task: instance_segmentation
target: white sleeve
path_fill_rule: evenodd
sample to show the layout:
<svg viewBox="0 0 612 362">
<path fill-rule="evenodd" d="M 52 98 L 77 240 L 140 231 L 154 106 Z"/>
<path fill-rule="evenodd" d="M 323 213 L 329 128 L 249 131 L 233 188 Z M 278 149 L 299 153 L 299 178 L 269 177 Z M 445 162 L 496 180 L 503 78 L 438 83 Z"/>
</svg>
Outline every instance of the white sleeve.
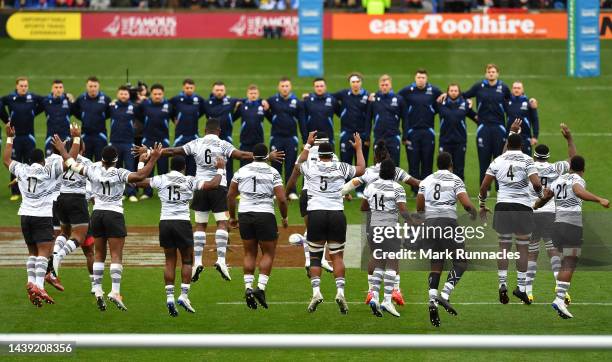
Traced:
<svg viewBox="0 0 612 362">
<path fill-rule="evenodd" d="M 498 170 L 497 165 L 495 159 L 494 161 L 490 163 L 489 167 L 487 169 L 486 174 L 491 176 L 496 177 Z"/>
<path fill-rule="evenodd" d="M 150 179 L 150 187 L 158 190 L 162 188 L 162 176 L 158 175 L 159 176 L 155 176 Z"/>
<path fill-rule="evenodd" d="M 530 176 L 534 174 L 538 174 L 538 171 L 532 158 L 526 157 L 526 171 L 528 176 Z"/>
<path fill-rule="evenodd" d="M 278 171 L 277 172 L 274 168 L 273 171 L 273 181 L 272 179 L 273 184 L 273 188 L 279 186 L 283 186 L 282 178 Z"/>
<path fill-rule="evenodd" d="M 406 203 L 406 194 L 404 189 L 401 185 L 397 184 L 396 184 L 394 189 L 395 195 L 395 199 L 396 203 Z"/>
<path fill-rule="evenodd" d="M 454 189 L 455 195 L 459 195 L 461 193 L 467 193 L 464 182 L 458 177 L 457 176 L 454 180 Z"/>
<path fill-rule="evenodd" d="M 118 170 L 117 168 L 119 181 L 124 183 L 128 183 L 128 178 L 129 176 L 132 172 L 128 170 L 121 168 L 119 168 Z"/>
<path fill-rule="evenodd" d="M 349 163 L 340 162 L 340 164 L 339 168 L 343 175 L 345 179 L 351 179 L 355 176 L 356 170 L 355 166 L 348 164 Z"/>
<path fill-rule="evenodd" d="M 22 171 L 24 167 L 24 164 L 14 160 L 13 159 L 9 165 L 9 169 L 10 173 L 11 173 L 17 177 L 19 177 L 19 176 Z"/>
<path fill-rule="evenodd" d="M 426 191 L 427 184 L 428 178 L 424 179 L 426 180 L 422 180 L 419 184 L 418 194 L 422 194 L 424 195 Z"/>
<path fill-rule="evenodd" d="M 223 153 L 228 159 L 232 157 L 231 156 L 234 150 L 236 150 L 236 148 L 230 143 L 226 141 L 222 141 L 221 144 L 222 151 Z"/>
<path fill-rule="evenodd" d="M 195 152 L 196 144 L 197 140 L 193 140 L 182 146 L 184 152 L 186 156 L 193 155 Z"/>
</svg>

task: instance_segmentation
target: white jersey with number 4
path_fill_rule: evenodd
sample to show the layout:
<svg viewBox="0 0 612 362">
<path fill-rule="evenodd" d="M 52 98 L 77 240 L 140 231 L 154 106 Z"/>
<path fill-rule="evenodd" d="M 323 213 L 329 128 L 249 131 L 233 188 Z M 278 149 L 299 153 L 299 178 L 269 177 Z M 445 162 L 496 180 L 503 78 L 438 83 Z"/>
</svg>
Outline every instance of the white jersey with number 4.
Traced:
<svg viewBox="0 0 612 362">
<path fill-rule="evenodd" d="M 152 177 L 150 181 L 150 186 L 158 191 L 158 196 L 161 202 L 161 211 L 160 220 L 190 220 L 190 216 L 189 203 L 193 196 L 193 191 L 197 190 L 204 181 L 196 182 L 195 176 L 187 176 L 177 171 L 171 171 L 169 173 Z"/>
<path fill-rule="evenodd" d="M 303 162 L 299 169 L 304 176 L 304 182 L 307 186 L 308 194 L 308 198 L 307 211 L 320 210 L 344 210 L 343 197 L 341 192 L 346 180 L 354 177 L 356 172 L 355 166 L 343 162 L 333 161 L 322 161 Z"/>
<path fill-rule="evenodd" d="M 582 226 L 582 199 L 575 194 L 572 187 L 577 184 L 585 188 L 586 184 L 585 180 L 579 175 L 575 173 L 561 175 L 549 188 L 554 192 L 555 214 L 555 222 L 562 222 L 572 224 L 578 226 Z"/>
<path fill-rule="evenodd" d="M 570 167 L 569 162 L 565 161 L 561 161 L 553 163 L 536 161 L 534 164 L 538 172 L 541 182 L 543 188 L 549 188 L 558 178 L 560 176 L 568 172 Z M 542 207 L 533 211 L 536 213 L 555 213 L 555 202 L 551 200 Z M 530 190 L 531 201 L 533 205 L 539 198 L 532 185 L 530 185 Z"/>
<path fill-rule="evenodd" d="M 425 201 L 425 215 L 426 219 L 437 218 L 451 218 L 456 219 L 457 215 L 456 208 L 457 196 L 462 193 L 466 193 L 465 183 L 456 175 L 447 170 L 438 170 L 421 181 L 419 185 L 419 194 L 423 194 Z"/>
<path fill-rule="evenodd" d="M 107 169 L 100 163 L 95 163 L 90 166 L 85 168 L 84 172 L 91 184 L 92 192 L 95 201 L 93 210 L 105 210 L 123 213 L 123 205 L 122 201 L 126 183 L 128 182 L 128 177 L 131 171 L 121 168 L 111 167 Z"/>
<path fill-rule="evenodd" d="M 486 174 L 495 177 L 499 185 L 499 189 L 497 193 L 497 203 L 515 203 L 524 205 L 529 207 L 533 206 L 529 192 L 530 186 L 529 176 L 539 173 L 532 158 L 518 150 L 509 150 L 495 159 L 488 167 Z"/>
<path fill-rule="evenodd" d="M 52 217 L 52 209 L 54 188 L 58 178 L 63 173 L 63 168 L 62 163 L 55 162 L 44 165 L 36 163 L 29 165 L 12 160 L 9 166 L 9 171 L 16 177 L 19 189 L 22 195 L 22 199 L 18 215 L 41 217 Z"/>
<path fill-rule="evenodd" d="M 191 141 L 183 146 L 183 149 L 186 155 L 193 155 L 195 159 L 197 167 L 196 170 L 196 179 L 204 181 L 209 181 L 215 177 L 217 173 L 216 162 L 216 158 L 222 158 L 227 162 L 231 159 L 231 155 L 235 148 L 231 143 L 220 139 L 217 135 L 209 134 L 201 138 Z M 225 175 L 223 174 L 220 186 L 227 187 L 227 180 Z"/>
<path fill-rule="evenodd" d="M 278 186 L 282 186 L 282 179 L 278 171 L 264 162 L 253 162 L 240 168 L 233 177 L 232 182 L 237 183 L 240 196 L 238 211 L 239 213 L 254 212 L 264 212 L 274 214 L 274 188 Z"/>
</svg>

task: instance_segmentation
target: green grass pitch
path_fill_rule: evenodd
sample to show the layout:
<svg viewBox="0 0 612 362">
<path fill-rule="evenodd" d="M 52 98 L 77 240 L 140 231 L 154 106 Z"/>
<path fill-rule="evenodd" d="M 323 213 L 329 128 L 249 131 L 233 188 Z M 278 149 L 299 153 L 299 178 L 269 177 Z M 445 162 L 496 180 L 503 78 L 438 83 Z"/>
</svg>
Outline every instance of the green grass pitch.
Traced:
<svg viewBox="0 0 612 362">
<path fill-rule="evenodd" d="M 242 303 L 241 270 L 234 268 L 232 283 L 223 282 L 210 267 L 206 269 L 203 280 L 192 287 L 192 300 L 199 313 L 171 319 L 166 314 L 161 268 L 126 268 L 122 289 L 129 311 L 123 314 L 111 307 L 104 315 L 97 311 L 92 297 L 88 295 L 88 279 L 84 270 L 64 267 L 62 275 L 67 292 L 52 292 L 59 304 L 38 310 L 27 304 L 23 284 L 26 272 L 21 268 L 0 268 L 2 312 L 0 319 L 0 333 L 34 332 L 32 325 L 38 326 L 37 332 L 249 333 L 429 333 L 434 338 L 443 338 L 446 333 L 477 334 L 611 334 L 612 301 L 607 287 L 608 273 L 604 271 L 578 271 L 570 291 L 575 302 L 571 309 L 576 318 L 567 322 L 559 319 L 547 303 L 552 299 L 553 287 L 551 274 L 541 266 L 535 288 L 537 304 L 528 307 L 514 303 L 506 306 L 497 305 L 496 276 L 490 272 L 467 272 L 453 296 L 460 313 L 457 317 L 442 315 L 442 329 L 435 329 L 429 325 L 426 304 L 426 273 L 414 271 L 402 273 L 402 286 L 409 304 L 401 309 L 402 317 L 375 319 L 362 303 L 366 288 L 365 272 L 350 269 L 347 274 L 347 297 L 352 302 L 349 316 L 340 316 L 333 301 L 333 283 L 328 274 L 321 278 L 326 301 L 313 316 L 304 311 L 311 291 L 302 269 L 275 269 L 271 278 L 268 295 L 272 307 L 266 311 L 250 311 Z M 325 43 L 325 68 L 330 92 L 347 86 L 346 74 L 356 70 L 365 74 L 365 88 L 375 92 L 378 76 L 384 72 L 392 75 L 396 91 L 412 82 L 414 69 L 425 66 L 430 74 L 430 82 L 444 89 L 449 82 L 458 82 L 464 89 L 483 77 L 485 63 L 498 63 L 503 81 L 523 80 L 528 95 L 538 99 L 541 128 L 540 142 L 549 144 L 554 160 L 566 158 L 565 144 L 557 129 L 560 122 L 567 122 L 574 133 L 578 150 L 587 160 L 586 182 L 592 191 L 610 197 L 608 171 L 612 166 L 612 159 L 607 152 L 612 138 L 609 96 L 612 73 L 612 42 L 602 42 L 602 76 L 595 79 L 570 79 L 565 76 L 566 44 L 562 41 L 510 41 L 495 41 L 373 42 L 329 41 Z M 47 95 L 52 79 L 62 78 L 68 91 L 76 95 L 83 93 L 85 77 L 96 74 L 100 79 L 103 91 L 114 97 L 116 87 L 125 81 L 125 67 L 130 69 L 131 81 L 162 82 L 169 97 L 179 92 L 183 77 L 195 78 L 199 94 L 208 97 L 210 84 L 216 80 L 225 80 L 230 96 L 243 97 L 248 84 L 257 83 L 265 97 L 275 93 L 278 78 L 286 74 L 294 79 L 294 92 L 298 95 L 311 90 L 311 79 L 296 78 L 296 44 L 291 41 L 145 41 L 19 42 L 0 39 L 0 94 L 12 92 L 15 76 L 29 75 L 31 91 Z M 276 350 L 129 350 L 82 350 L 77 351 L 77 358 L 153 360 L 176 358 L 183 360 L 337 359 L 356 360 L 384 358 L 389 352 L 403 359 L 428 360 L 513 360 L 529 358 L 540 360 L 606 360 L 612 356 L 607 352 L 495 351 L 477 351 Z M 127 225 L 157 225 L 160 203 L 154 199 L 134 204 L 126 203 Z M 472 197 L 478 190 L 478 168 L 474 135 L 476 127 L 470 122 L 465 182 Z M 17 204 L 8 201 L 8 187 L 0 187 L 0 226 L 18 226 Z M 349 223 L 359 223 L 358 202 L 345 204 Z M 36 127 L 38 145 L 42 147 L 45 131 L 44 118 L 39 116 Z M 296 203 L 290 206 L 290 224 L 301 224 Z M 0 185 L 9 182 L 8 173 L 3 167 L 0 171 Z M 402 149 L 402 167 L 407 168 L 405 153 Z M 234 139 L 238 138 L 239 125 L 235 125 Z M 596 209 L 598 205 L 585 205 L 589 209 Z"/>
</svg>

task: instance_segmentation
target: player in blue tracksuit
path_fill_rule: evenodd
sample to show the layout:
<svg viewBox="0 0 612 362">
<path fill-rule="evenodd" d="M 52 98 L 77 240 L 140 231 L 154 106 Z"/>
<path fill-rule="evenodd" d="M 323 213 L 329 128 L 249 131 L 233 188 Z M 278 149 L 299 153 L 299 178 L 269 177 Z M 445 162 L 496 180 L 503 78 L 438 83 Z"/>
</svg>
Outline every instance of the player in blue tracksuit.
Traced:
<svg viewBox="0 0 612 362">
<path fill-rule="evenodd" d="M 442 93 L 438 88 L 428 83 L 428 75 L 426 69 L 418 69 L 415 74 L 415 82 L 399 91 L 399 93 L 404 99 L 408 108 L 407 113 L 407 118 L 403 130 L 403 143 L 405 144 L 409 168 L 409 174 L 412 176 L 422 180 L 432 173 L 435 144 L 434 118 L 437 111 L 437 99 Z M 413 192 L 418 192 L 418 187 L 412 187 Z"/>
<path fill-rule="evenodd" d="M 276 162 L 271 164 L 282 176 L 283 166 L 285 169 L 285 183 L 289 180 L 297 158 L 297 150 L 299 141 L 298 136 L 298 127 L 299 127 L 303 143 L 306 141 L 308 134 L 305 129 L 303 103 L 291 92 L 292 88 L 290 79 L 286 78 L 280 78 L 278 85 L 278 93 L 273 96 L 267 98 L 268 108 L 264 107 L 266 111 L 266 118 L 272 123 L 270 142 L 270 149 L 285 152 L 285 158 L 283 164 Z M 290 190 L 289 195 L 290 199 L 298 199 L 295 190 Z"/>
<path fill-rule="evenodd" d="M 392 87 L 392 80 L 390 76 L 385 74 L 379 78 L 379 91 L 370 95 L 369 99 L 373 124 L 369 121 L 366 133 L 370 134 L 370 129 L 373 127 L 374 145 L 380 140 L 384 140 L 392 160 L 393 160 L 398 167 L 400 163 L 400 145 L 401 143 L 400 120 L 404 126 L 407 115 L 407 109 L 405 101 L 400 95 L 393 92 Z"/>
<path fill-rule="evenodd" d="M 370 135 L 367 131 L 369 122 L 371 118 L 370 111 L 370 105 L 368 102 L 368 92 L 362 88 L 362 75 L 358 73 L 353 73 L 349 75 L 349 82 L 350 88 L 341 90 L 333 94 L 338 103 L 338 115 L 341 121 L 340 144 L 340 161 L 352 164 L 356 161 L 355 151 L 349 141 L 353 141 L 353 133 L 359 133 L 362 140 L 362 150 L 367 165 L 369 151 L 370 139 Z M 362 194 L 365 184 L 363 184 L 357 190 L 358 195 Z"/>
<path fill-rule="evenodd" d="M 464 176 L 465 157 L 467 138 L 467 126 L 465 120 L 468 117 L 478 123 L 476 114 L 471 108 L 471 101 L 465 99 L 461 96 L 459 85 L 455 84 L 449 84 L 447 91 L 447 98 L 437 107 L 440 119 L 440 127 L 439 152 L 449 152 L 452 156 L 453 172 L 463 180 Z"/>
<path fill-rule="evenodd" d="M 164 148 L 169 147 L 169 124 L 172 118 L 172 108 L 168 100 L 164 99 L 164 87 L 160 84 L 155 84 L 151 86 L 149 99 L 143 101 L 138 107 L 138 115 L 143 125 L 143 139 L 142 144 L 150 148 L 156 143 L 162 143 Z M 156 167 L 158 176 L 168 172 L 168 157 L 165 156 L 158 159 Z M 146 199 L 151 197 L 153 193 L 151 187 L 146 187 L 140 199 Z M 152 170 L 151 177 L 155 174 Z"/>
<path fill-rule="evenodd" d="M 208 100 L 205 104 L 204 109 L 207 119 L 214 118 L 219 119 L 221 127 L 221 132 L 219 136 L 221 139 L 233 144 L 232 131 L 233 133 L 233 115 L 237 106 L 239 99 L 227 96 L 225 84 L 222 82 L 218 81 L 213 83 L 212 92 Z M 226 176 L 228 180 L 231 180 L 233 176 L 233 159 L 226 163 Z"/>
<path fill-rule="evenodd" d="M 92 160 L 101 161 L 101 152 L 108 142 L 106 124 L 106 120 L 109 116 L 109 106 L 111 99 L 102 92 L 100 90 L 99 80 L 95 77 L 89 77 L 86 83 L 86 92 L 79 96 L 75 101 L 73 109 L 73 115 L 82 122 L 82 137 L 85 147 L 84 156 Z"/>
<path fill-rule="evenodd" d="M 476 134 L 477 146 L 480 170 L 480 183 L 483 180 L 487 169 L 492 160 L 501 154 L 507 137 L 507 130 L 505 126 L 506 115 L 505 112 L 505 105 L 510 96 L 510 91 L 507 85 L 498 79 L 499 75 L 498 66 L 489 63 L 486 67 L 486 79 L 476 83 L 467 91 L 462 94 L 465 99 L 476 98 L 478 120 L 479 124 Z"/>
<path fill-rule="evenodd" d="M 69 97 L 64 91 L 64 86 L 62 80 L 54 80 L 52 84 L 52 89 L 50 94 L 44 98 L 42 100 L 39 105 L 41 111 L 45 112 L 47 129 L 45 143 L 45 148 L 47 156 L 51 155 L 53 152 L 53 146 L 51 142 L 53 135 L 57 134 L 63 140 L 70 139 L 70 119 L 72 112 L 73 103 Z"/>
<path fill-rule="evenodd" d="M 334 114 L 339 111 L 339 105 L 335 98 L 331 94 L 327 93 L 326 81 L 322 78 L 316 78 L 313 83 L 314 92 L 312 93 L 303 95 L 304 109 L 304 120 L 307 134 L 313 131 L 321 131 L 326 133 L 329 137 L 329 142 L 334 146 L 334 126 L 333 124 Z"/>
<path fill-rule="evenodd" d="M 255 145 L 264 142 L 264 131 L 263 124 L 265 116 L 264 104 L 267 104 L 267 101 L 260 99 L 260 93 L 257 85 L 249 85 L 247 89 L 247 97 L 239 103 L 234 115 L 235 120 L 241 119 L 240 138 L 240 150 L 250 152 L 252 152 Z M 240 160 L 241 167 L 251 162 L 248 160 Z"/>
<path fill-rule="evenodd" d="M 37 114 L 41 112 L 39 104 L 42 100 L 42 97 L 29 92 L 29 83 L 27 78 L 21 77 L 16 80 L 15 91 L 6 96 L 2 97 L 2 103 L 6 110 L 1 114 L 4 124 L 10 121 L 15 130 L 15 136 L 13 142 L 13 148 L 12 159 L 24 163 L 28 163 L 30 154 L 36 147 L 34 127 L 34 120 Z M 20 193 L 17 184 L 12 184 L 11 189 L 11 200 L 15 201 Z M 12 174 L 11 180 L 15 178 Z"/>
<path fill-rule="evenodd" d="M 173 147 L 179 147 L 199 137 L 199 120 L 204 113 L 204 109 L 206 101 L 200 96 L 195 93 L 195 82 L 191 79 L 184 79 L 182 87 L 182 92 L 169 101 L 172 107 L 173 114 L 172 117 L 175 123 L 175 137 Z M 195 176 L 196 170 L 196 164 L 193 156 L 186 156 L 186 174 Z"/>
<path fill-rule="evenodd" d="M 537 103 L 535 99 L 529 99 L 525 94 L 523 84 L 520 82 L 514 82 L 512 86 L 511 96 L 507 103 L 506 109 L 507 115 L 507 121 L 506 126 L 508 130 L 516 119 L 522 119 L 521 130 L 521 134 L 523 141 L 522 151 L 532 157 L 532 147 L 537 143 L 537 139 L 539 135 L 539 121 L 537 109 Z"/>
<path fill-rule="evenodd" d="M 129 90 L 128 86 L 119 86 L 117 93 L 117 100 L 110 104 L 110 142 L 117 151 L 118 159 L 116 163 L 116 167 L 122 167 L 131 171 L 136 171 L 134 164 L 135 160 L 131 152 L 134 145 L 134 141 L 135 131 L 134 126 L 138 111 L 138 107 L 131 102 Z M 137 201 L 135 188 L 129 184 L 126 186 L 125 195 L 133 202 Z"/>
</svg>

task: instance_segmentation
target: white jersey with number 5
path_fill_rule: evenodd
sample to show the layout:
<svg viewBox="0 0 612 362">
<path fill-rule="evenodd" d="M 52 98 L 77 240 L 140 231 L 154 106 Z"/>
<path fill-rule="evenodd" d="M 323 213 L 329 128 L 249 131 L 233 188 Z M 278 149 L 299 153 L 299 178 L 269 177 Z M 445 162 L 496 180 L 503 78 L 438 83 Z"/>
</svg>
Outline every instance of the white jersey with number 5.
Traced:
<svg viewBox="0 0 612 362">
<path fill-rule="evenodd" d="M 193 196 L 193 191 L 197 190 L 203 181 L 199 182 L 192 176 L 188 176 L 176 171 L 172 171 L 167 174 L 155 176 L 151 178 L 150 183 L 151 187 L 158 190 L 158 196 L 161 202 L 161 211 L 160 220 L 190 220 L 189 203 Z"/>
<path fill-rule="evenodd" d="M 553 163 L 536 161 L 534 164 L 538 172 L 541 182 L 543 188 L 549 188 L 557 180 L 559 176 L 568 172 L 570 167 L 569 162 L 565 161 L 561 161 Z M 535 213 L 555 213 L 555 202 L 551 200 L 542 207 L 533 211 Z M 532 185 L 530 185 L 530 193 L 532 204 L 534 204 L 539 198 Z"/>
<path fill-rule="evenodd" d="M 561 175 L 549 188 L 554 192 L 554 200 L 556 212 L 555 222 L 562 222 L 572 224 L 578 226 L 582 226 L 582 199 L 575 195 L 572 187 L 577 184 L 585 188 L 586 184 L 585 180 L 579 175 L 575 173 Z"/>
<path fill-rule="evenodd" d="M 282 186 L 282 179 L 277 170 L 273 168 L 265 162 L 253 162 L 240 168 L 233 177 L 232 182 L 237 183 L 240 196 L 238 211 L 239 213 L 254 212 L 264 212 L 274 214 L 274 188 L 278 186 Z"/>
<path fill-rule="evenodd" d="M 308 158 L 306 162 L 318 162 L 319 160 L 319 152 L 318 154 L 319 145 L 313 145 L 310 149 L 309 151 Z M 333 154 L 332 155 L 332 160 L 338 162 L 339 160 L 335 153 Z M 304 184 L 302 188 L 302 190 L 308 190 L 307 185 L 304 181 Z"/>
<path fill-rule="evenodd" d="M 12 160 L 9 166 L 9 171 L 16 177 L 19 189 L 22 195 L 22 201 L 17 215 L 41 217 L 52 217 L 52 212 L 53 196 L 57 180 L 64 170 L 61 162 L 54 162 L 43 165 L 36 163 L 29 165 Z"/>
<path fill-rule="evenodd" d="M 308 198 L 307 211 L 320 210 L 344 210 L 343 199 L 341 191 L 344 184 L 345 180 L 353 178 L 356 172 L 356 168 L 352 165 L 346 163 L 335 161 L 312 161 L 302 163 L 300 170 L 304 177 L 304 181 L 307 186 L 308 192 Z"/>
<path fill-rule="evenodd" d="M 196 172 L 196 179 L 204 181 L 209 181 L 217 175 L 216 160 L 218 158 L 222 158 L 227 162 L 231 159 L 231 155 L 235 148 L 231 143 L 220 139 L 217 135 L 209 134 L 201 138 L 194 140 L 184 145 L 183 149 L 186 155 L 193 155 L 195 159 L 197 167 Z M 227 187 L 227 180 L 225 175 L 223 174 L 220 186 Z"/>
<path fill-rule="evenodd" d="M 530 184 L 529 176 L 539 173 L 532 158 L 518 150 L 509 150 L 495 159 L 490 165 L 485 174 L 495 177 L 498 180 L 499 188 L 497 195 L 497 203 L 516 203 L 531 207 L 533 206 L 531 198 L 529 194 Z"/>
<path fill-rule="evenodd" d="M 458 195 L 466 192 L 465 184 L 458 176 L 447 170 L 438 170 L 421 181 L 419 185 L 419 194 L 423 194 L 425 201 L 425 215 L 426 219 L 437 218 L 457 218 L 456 205 Z"/>
<path fill-rule="evenodd" d="M 122 168 L 111 167 L 107 169 L 100 163 L 94 163 L 83 170 L 91 184 L 93 194 L 95 202 L 93 210 L 105 210 L 123 213 L 123 207 L 122 200 L 125 186 L 128 181 L 128 176 L 132 172 Z"/>
</svg>

